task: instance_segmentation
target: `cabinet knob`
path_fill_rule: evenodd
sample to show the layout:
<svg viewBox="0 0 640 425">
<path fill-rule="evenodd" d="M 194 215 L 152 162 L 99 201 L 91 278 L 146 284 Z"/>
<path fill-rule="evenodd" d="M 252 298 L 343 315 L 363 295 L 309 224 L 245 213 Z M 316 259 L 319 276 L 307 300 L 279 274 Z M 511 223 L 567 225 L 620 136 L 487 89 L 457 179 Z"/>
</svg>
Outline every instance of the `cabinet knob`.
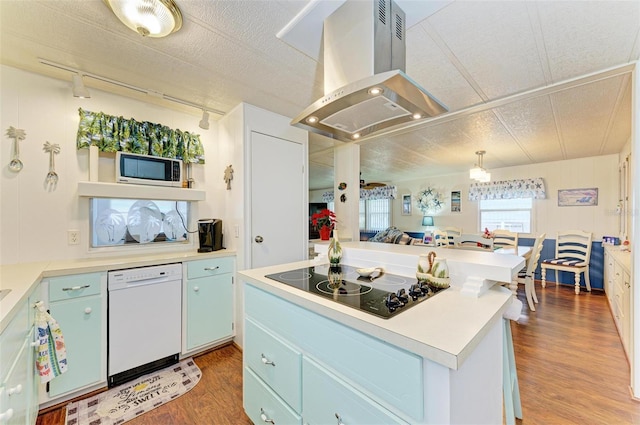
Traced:
<svg viewBox="0 0 640 425">
<path fill-rule="evenodd" d="M 198 292 L 199 291 L 199 287 L 197 286 L 196 286 L 193 288 L 194 292 Z"/>
<path fill-rule="evenodd" d="M 90 314 L 92 312 L 92 308 L 88 307 L 86 309 L 85 307 L 84 313 L 86 314 Z"/>
<path fill-rule="evenodd" d="M 341 416 L 337 413 L 335 413 L 335 416 L 337 420 L 337 425 L 344 425 L 343 420 L 342 422 Z"/>
<path fill-rule="evenodd" d="M 258 243 L 262 243 L 264 239 L 263 238 L 263 237 L 259 235 L 255 237 L 255 242 Z"/>
<path fill-rule="evenodd" d="M 264 411 L 262 407 L 260 410 L 261 414 L 260 416 L 264 423 L 275 424 L 275 421 L 272 419 L 268 418 L 268 417 Z"/>
<path fill-rule="evenodd" d="M 264 354 L 261 354 L 261 360 L 263 364 L 267 365 L 271 365 L 275 367 L 276 366 L 274 362 L 270 361 Z"/>
<path fill-rule="evenodd" d="M 12 417 L 14 412 L 12 408 L 9 408 L 9 409 L 2 413 L 0 413 L 0 421 L 9 421 Z"/>
<path fill-rule="evenodd" d="M 14 394 L 19 394 L 21 393 L 23 388 L 21 384 L 19 384 L 14 387 L 10 388 L 7 392 L 8 396 L 10 396 Z"/>
</svg>

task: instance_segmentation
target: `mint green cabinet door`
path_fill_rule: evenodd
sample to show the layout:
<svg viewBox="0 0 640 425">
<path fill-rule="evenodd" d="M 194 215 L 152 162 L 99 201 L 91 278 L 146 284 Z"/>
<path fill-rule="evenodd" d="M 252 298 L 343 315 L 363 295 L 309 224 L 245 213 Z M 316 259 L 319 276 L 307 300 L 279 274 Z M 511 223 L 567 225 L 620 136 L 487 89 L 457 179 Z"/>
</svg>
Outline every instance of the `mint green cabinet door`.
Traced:
<svg viewBox="0 0 640 425">
<path fill-rule="evenodd" d="M 186 316 L 187 324 L 187 351 L 195 348 L 233 335 L 233 293 L 232 274 L 228 274 L 192 279 L 187 280 L 186 296 L 187 300 L 187 312 Z"/>
<path fill-rule="evenodd" d="M 27 423 L 29 389 L 28 388 L 28 367 L 32 365 L 27 364 L 28 358 L 28 352 L 30 349 L 29 340 L 25 339 L 22 345 L 13 365 L 8 365 L 9 371 L 4 382 L 0 382 L 0 413 L 4 419 L 0 423 L 11 425 L 21 425 Z"/>
<path fill-rule="evenodd" d="M 332 424 L 359 424 L 378 425 L 407 424 L 405 422 L 342 380 L 325 369 L 317 363 L 305 357 L 303 361 L 303 422 L 309 425 Z"/>
<path fill-rule="evenodd" d="M 49 394 L 53 397 L 75 390 L 88 385 L 98 383 L 107 379 L 103 374 L 106 349 L 103 345 L 102 305 L 100 296 L 90 296 L 51 303 L 50 308 L 52 317 L 57 320 L 63 333 L 68 363 L 68 371 L 50 381 Z"/>
</svg>

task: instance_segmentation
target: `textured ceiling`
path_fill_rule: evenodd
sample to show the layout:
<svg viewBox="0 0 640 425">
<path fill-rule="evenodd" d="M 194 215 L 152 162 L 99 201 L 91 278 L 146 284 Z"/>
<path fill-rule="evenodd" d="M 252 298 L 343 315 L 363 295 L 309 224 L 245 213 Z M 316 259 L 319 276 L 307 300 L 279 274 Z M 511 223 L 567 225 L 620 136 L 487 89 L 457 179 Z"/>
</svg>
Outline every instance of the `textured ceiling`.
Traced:
<svg viewBox="0 0 640 425">
<path fill-rule="evenodd" d="M 631 65 L 640 55 L 640 2 L 634 1 L 443 1 L 434 13 L 407 29 L 407 74 L 447 105 L 449 113 L 406 130 L 361 141 L 361 172 L 366 181 L 397 181 L 465 171 L 474 163 L 476 150 L 486 149 L 485 167 L 494 168 L 617 153 L 631 136 Z M 176 0 L 185 20 L 181 30 L 165 39 L 143 38 L 121 24 L 101 0 L 50 1 L 0 0 L 0 60 L 4 64 L 68 80 L 71 74 L 39 63 L 40 58 L 225 112 L 242 101 L 292 117 L 323 95 L 323 65 L 275 36 L 309 2 L 293 0 L 250 1 Z M 310 189 L 332 187 L 334 141 L 315 135 L 310 136 Z M 87 77 L 86 85 L 127 95 L 141 96 Z M 412 17 L 416 16 L 421 2 L 410 2 Z M 191 107 L 177 106 L 197 117 L 201 112 Z"/>
</svg>

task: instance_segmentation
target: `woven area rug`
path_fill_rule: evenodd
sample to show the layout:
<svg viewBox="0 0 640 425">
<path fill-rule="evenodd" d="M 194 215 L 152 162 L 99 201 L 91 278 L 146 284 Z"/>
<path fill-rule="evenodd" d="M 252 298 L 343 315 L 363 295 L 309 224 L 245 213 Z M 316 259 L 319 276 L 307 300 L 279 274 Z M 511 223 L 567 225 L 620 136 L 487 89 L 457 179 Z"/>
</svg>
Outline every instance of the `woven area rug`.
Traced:
<svg viewBox="0 0 640 425">
<path fill-rule="evenodd" d="M 176 398 L 184 394 L 195 386 L 200 381 L 201 371 L 191 357 L 174 365 L 156 372 L 151 373 L 86 399 L 67 404 L 66 425 L 114 425 L 121 424 Z"/>
</svg>

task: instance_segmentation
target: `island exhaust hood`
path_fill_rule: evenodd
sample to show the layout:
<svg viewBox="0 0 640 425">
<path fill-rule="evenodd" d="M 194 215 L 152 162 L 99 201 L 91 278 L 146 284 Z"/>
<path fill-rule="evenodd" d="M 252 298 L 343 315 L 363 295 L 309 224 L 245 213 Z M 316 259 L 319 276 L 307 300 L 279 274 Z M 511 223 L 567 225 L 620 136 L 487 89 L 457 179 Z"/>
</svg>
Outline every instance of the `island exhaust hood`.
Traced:
<svg viewBox="0 0 640 425">
<path fill-rule="evenodd" d="M 400 128 L 404 124 L 447 112 L 447 108 L 405 74 L 405 13 L 391 0 L 347 0 L 344 4 L 324 20 L 324 86 L 325 96 L 315 102 L 298 115 L 290 124 L 310 131 L 347 142 L 356 140 L 392 128 Z"/>
</svg>

